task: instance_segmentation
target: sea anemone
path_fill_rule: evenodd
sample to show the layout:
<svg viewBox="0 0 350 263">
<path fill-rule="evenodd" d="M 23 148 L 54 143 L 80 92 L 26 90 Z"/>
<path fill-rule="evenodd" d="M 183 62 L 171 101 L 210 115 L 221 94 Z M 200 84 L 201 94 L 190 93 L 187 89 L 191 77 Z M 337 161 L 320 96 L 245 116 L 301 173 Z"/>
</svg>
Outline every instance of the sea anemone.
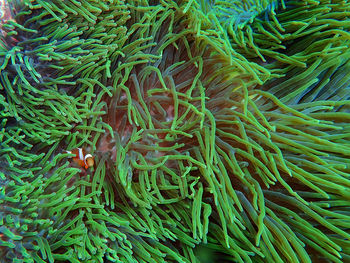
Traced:
<svg viewBox="0 0 350 263">
<path fill-rule="evenodd" d="M 0 130 L 0 257 L 6 262 L 325 262 L 345 262 L 350 260 L 349 167 L 349 90 L 348 86 L 349 36 L 347 18 L 349 4 L 343 1 L 303 1 L 299 3 L 286 1 L 167 1 L 19 0 L 10 2 L 13 18 L 3 22 L 0 50 Z M 69 150 L 81 147 L 87 149 L 95 158 L 95 169 L 78 168 L 71 160 Z"/>
</svg>

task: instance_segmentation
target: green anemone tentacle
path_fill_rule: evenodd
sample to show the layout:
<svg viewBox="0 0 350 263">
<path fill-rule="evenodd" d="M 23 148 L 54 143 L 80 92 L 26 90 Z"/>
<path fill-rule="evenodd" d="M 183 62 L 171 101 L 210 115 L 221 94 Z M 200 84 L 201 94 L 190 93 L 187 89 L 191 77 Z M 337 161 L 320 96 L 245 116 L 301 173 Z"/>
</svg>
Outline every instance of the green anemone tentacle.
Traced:
<svg viewBox="0 0 350 263">
<path fill-rule="evenodd" d="M 349 106 L 349 25 L 350 4 L 346 1 L 225 1 L 61 0 L 8 0 L 2 8 L 0 56 L 0 258 L 5 262 L 313 262 L 346 262 L 350 260 L 350 231 Z M 80 147 L 94 156 L 95 166 L 88 169 L 78 166 L 68 151 Z"/>
</svg>

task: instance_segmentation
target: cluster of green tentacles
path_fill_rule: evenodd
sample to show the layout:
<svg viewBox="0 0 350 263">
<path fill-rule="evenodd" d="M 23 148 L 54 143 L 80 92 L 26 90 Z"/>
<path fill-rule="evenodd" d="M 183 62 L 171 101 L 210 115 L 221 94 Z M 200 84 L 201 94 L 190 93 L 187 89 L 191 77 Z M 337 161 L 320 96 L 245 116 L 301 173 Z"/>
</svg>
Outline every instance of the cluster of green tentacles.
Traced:
<svg viewBox="0 0 350 263">
<path fill-rule="evenodd" d="M 174 0 L 8 0 L 13 18 L 2 22 L 0 48 L 0 262 L 246 262 L 350 262 L 350 48 L 350 2 L 341 0 L 256 1 Z M 66 150 L 82 147 L 95 156 L 95 168 L 86 170 L 76 166 Z"/>
</svg>

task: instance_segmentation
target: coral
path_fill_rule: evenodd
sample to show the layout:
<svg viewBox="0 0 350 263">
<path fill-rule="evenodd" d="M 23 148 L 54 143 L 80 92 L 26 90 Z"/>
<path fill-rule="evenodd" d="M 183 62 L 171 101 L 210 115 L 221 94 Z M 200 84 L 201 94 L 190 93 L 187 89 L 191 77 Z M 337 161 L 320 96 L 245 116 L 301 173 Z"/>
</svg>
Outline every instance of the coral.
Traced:
<svg viewBox="0 0 350 263">
<path fill-rule="evenodd" d="M 6 262 L 344 262 L 350 260 L 349 228 L 350 224 L 349 114 L 349 3 L 345 1 L 184 1 L 102 0 L 9 0 L 11 15 L 6 14 L 1 31 L 0 54 L 0 258 Z M 95 156 L 95 169 L 85 169 L 74 165 L 66 151 L 82 146 Z"/>
</svg>

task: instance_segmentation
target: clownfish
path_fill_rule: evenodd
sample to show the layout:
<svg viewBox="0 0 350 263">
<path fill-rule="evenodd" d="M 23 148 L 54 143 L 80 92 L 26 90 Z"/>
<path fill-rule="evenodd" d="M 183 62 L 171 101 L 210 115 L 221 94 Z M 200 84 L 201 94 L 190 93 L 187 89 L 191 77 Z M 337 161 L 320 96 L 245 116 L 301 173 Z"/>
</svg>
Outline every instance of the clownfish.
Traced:
<svg viewBox="0 0 350 263">
<path fill-rule="evenodd" d="M 76 148 L 70 151 L 65 151 L 68 153 L 76 155 L 72 157 L 73 161 L 79 165 L 79 166 L 84 167 L 87 169 L 94 166 L 94 157 L 90 154 L 86 154 L 83 148 Z"/>
</svg>

